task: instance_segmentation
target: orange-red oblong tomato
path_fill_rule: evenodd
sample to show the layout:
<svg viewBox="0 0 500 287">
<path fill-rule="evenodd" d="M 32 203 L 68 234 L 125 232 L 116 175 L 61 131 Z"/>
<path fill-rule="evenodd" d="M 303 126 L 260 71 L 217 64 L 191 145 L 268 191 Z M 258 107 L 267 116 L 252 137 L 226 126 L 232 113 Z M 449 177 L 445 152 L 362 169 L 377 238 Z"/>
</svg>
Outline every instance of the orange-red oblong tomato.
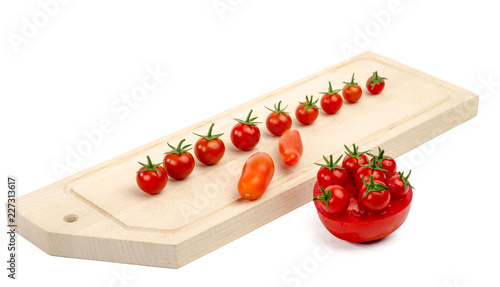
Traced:
<svg viewBox="0 0 500 287">
<path fill-rule="evenodd" d="M 238 191 L 243 198 L 249 200 L 254 200 L 259 198 L 265 192 L 273 177 L 275 169 L 274 163 L 271 157 L 267 153 L 261 152 L 257 152 L 248 158 L 243 167 L 241 176 L 238 183 Z"/>
<path fill-rule="evenodd" d="M 292 129 L 288 129 L 280 136 L 279 143 L 279 151 L 285 164 L 290 165 L 294 165 L 298 162 L 301 157 L 303 153 L 303 146 L 300 134 L 297 130 Z"/>
</svg>

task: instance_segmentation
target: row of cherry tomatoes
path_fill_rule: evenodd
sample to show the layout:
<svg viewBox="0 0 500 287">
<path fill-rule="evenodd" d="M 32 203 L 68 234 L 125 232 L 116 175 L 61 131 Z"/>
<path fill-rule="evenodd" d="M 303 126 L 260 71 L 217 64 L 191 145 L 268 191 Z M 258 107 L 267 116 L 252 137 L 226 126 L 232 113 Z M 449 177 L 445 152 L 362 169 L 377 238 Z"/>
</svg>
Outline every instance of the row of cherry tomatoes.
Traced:
<svg viewBox="0 0 500 287">
<path fill-rule="evenodd" d="M 183 179 L 190 175 L 194 168 L 195 164 L 194 158 L 190 152 L 191 144 L 183 145 L 184 138 L 175 147 L 167 143 L 171 150 L 165 153 L 164 162 L 155 165 L 147 155 L 147 164 L 139 162 L 142 166 L 137 173 L 136 180 L 139 187 L 145 192 L 152 194 L 160 193 L 165 187 L 169 176 L 178 180 Z M 299 132 L 291 129 L 292 120 L 285 108 L 281 109 L 281 100 L 273 109 L 266 108 L 271 111 L 266 120 L 266 127 L 271 134 L 280 136 L 279 149 L 284 162 L 288 165 L 296 165 L 302 154 L 302 144 Z M 274 173 L 274 164 L 270 156 L 265 153 L 256 153 L 250 157 L 244 165 L 238 188 L 243 198 L 250 199 L 255 199 L 261 196 L 266 189 Z M 194 134 L 200 137 L 194 146 L 194 152 L 197 159 L 207 165 L 212 165 L 221 160 L 225 152 L 225 144 L 220 138 L 223 134 L 213 134 L 214 123 L 212 123 L 206 135 Z M 260 139 L 260 131 L 257 126 L 256 117 L 252 117 L 252 109 L 245 120 L 233 119 L 238 122 L 231 130 L 231 141 L 236 148 L 246 151 L 253 149 L 258 143 Z M 318 118 L 320 108 L 315 105 L 319 100 L 313 101 L 313 97 L 306 96 L 306 102 L 300 102 L 295 111 L 296 119 L 305 126 L 311 124 Z M 321 93 L 321 107 L 327 114 L 333 114 L 339 111 L 342 106 L 342 99 L 339 94 L 340 90 L 333 90 L 329 81 L 329 91 Z M 344 82 L 345 86 L 342 90 L 342 95 L 347 102 L 356 103 L 362 95 L 362 90 L 356 82 L 354 82 L 354 73 L 350 82 Z M 366 85 L 368 91 L 373 94 L 378 94 L 383 90 L 386 78 L 380 77 L 375 71 L 372 76 L 367 80 Z M 259 188 L 242 184 L 246 177 L 262 176 Z M 262 172 L 254 172 L 253 165 L 258 166 L 258 162 L 265 162 L 273 168 L 262 169 Z"/>
</svg>

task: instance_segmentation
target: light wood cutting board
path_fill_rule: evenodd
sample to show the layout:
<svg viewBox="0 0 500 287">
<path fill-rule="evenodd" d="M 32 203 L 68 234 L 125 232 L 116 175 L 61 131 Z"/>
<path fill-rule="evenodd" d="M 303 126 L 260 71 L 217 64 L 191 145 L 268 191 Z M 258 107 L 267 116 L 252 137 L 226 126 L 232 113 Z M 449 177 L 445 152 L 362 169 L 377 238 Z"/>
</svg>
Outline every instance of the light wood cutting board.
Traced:
<svg viewBox="0 0 500 287">
<path fill-rule="evenodd" d="M 18 199 L 18 233 L 51 255 L 173 268 L 178 268 L 310 201 L 318 167 L 313 162 L 322 162 L 322 155 L 333 154 L 335 158 L 343 153 L 343 145 L 359 144 L 362 150 L 376 149 L 377 145 L 386 150 L 386 154 L 396 157 L 477 115 L 478 95 L 376 54 L 367 52 L 198 123 L 23 196 Z M 154 162 L 162 161 L 164 152 L 168 151 L 167 142 L 175 144 L 185 137 L 188 143 L 193 143 L 198 139 L 191 132 L 204 134 L 213 121 L 216 133 L 225 132 L 222 138 L 226 145 L 226 154 L 220 162 L 213 166 L 206 166 L 197 161 L 195 169 L 189 177 L 181 181 L 170 178 L 165 190 L 154 196 L 142 192 L 136 185 L 135 177 L 139 161 L 144 162 L 148 154 Z M 293 127 L 299 131 L 303 139 L 304 155 L 297 165 L 290 167 L 283 164 L 278 151 L 278 138 L 270 134 L 263 124 L 259 125 L 262 135 L 260 143 L 250 152 L 239 151 L 232 145 L 229 136 L 235 118 L 245 118 L 251 108 L 263 123 L 268 113 L 264 106 L 271 107 L 281 99 L 294 119 Z M 363 89 L 363 96 L 357 104 L 345 103 L 336 115 L 328 115 L 321 111 L 317 121 L 306 127 L 296 121 L 293 112 L 299 101 L 304 101 L 306 95 L 322 96 L 317 93 L 326 91 L 330 80 L 334 88 L 342 88 L 342 81 L 349 81 L 353 72 Z M 243 164 L 250 155 L 259 150 L 270 154 L 276 165 L 275 175 L 266 193 L 259 200 L 249 201 L 241 199 L 236 188 Z M 374 70 L 388 79 L 385 90 L 377 96 L 370 95 L 363 85 Z"/>
</svg>

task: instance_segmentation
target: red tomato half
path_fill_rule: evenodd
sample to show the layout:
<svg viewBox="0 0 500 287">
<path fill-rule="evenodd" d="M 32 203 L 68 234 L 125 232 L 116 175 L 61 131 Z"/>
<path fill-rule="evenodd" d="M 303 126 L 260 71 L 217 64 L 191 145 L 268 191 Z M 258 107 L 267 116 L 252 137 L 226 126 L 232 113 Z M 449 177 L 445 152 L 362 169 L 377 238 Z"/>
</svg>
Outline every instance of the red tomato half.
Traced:
<svg viewBox="0 0 500 287">
<path fill-rule="evenodd" d="M 407 217 L 410 209 L 413 193 L 410 189 L 401 200 L 392 200 L 386 210 L 380 214 L 369 213 L 359 206 L 358 200 L 356 196 L 352 196 L 347 211 L 340 215 L 329 215 L 319 201 L 314 201 L 320 220 L 327 230 L 335 236 L 341 239 L 353 242 L 366 242 L 378 240 L 387 236 L 399 228 L 403 224 Z M 317 182 L 314 187 L 313 198 L 322 194 Z"/>
</svg>

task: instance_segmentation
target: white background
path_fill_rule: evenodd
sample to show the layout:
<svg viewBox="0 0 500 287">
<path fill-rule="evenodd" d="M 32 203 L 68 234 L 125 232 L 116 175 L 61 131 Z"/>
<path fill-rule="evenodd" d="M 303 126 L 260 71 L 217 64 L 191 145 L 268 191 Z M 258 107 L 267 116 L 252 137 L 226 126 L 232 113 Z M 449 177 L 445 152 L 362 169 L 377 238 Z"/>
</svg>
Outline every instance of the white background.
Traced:
<svg viewBox="0 0 500 287">
<path fill-rule="evenodd" d="M 490 6 L 493 1 L 230 1 L 71 1 L 43 8 L 46 1 L 1 1 L 0 12 L 1 177 L 4 182 L 8 173 L 19 177 L 19 197 L 60 179 L 52 167 L 55 162 L 64 164 L 68 152 L 84 140 L 83 132 L 98 128 L 100 121 L 107 118 L 113 122 L 113 130 L 62 177 L 79 171 L 332 65 L 363 51 L 370 50 L 479 94 L 480 103 L 477 117 L 397 159 L 413 170 L 412 183 L 417 189 L 408 221 L 394 234 L 374 244 L 351 244 L 332 237 L 320 224 L 313 204 L 309 203 L 177 270 L 56 257 L 49 256 L 22 237 L 18 237 L 18 281 L 8 279 L 4 267 L 0 270 L 1 286 L 33 286 L 43 283 L 60 286 L 200 286 L 211 283 L 223 286 L 393 286 L 499 286 L 500 248 L 498 242 L 500 189 L 497 183 L 500 170 L 497 160 L 498 138 L 500 81 L 498 28 L 500 24 L 497 7 Z M 149 67 L 170 73 L 125 115 L 111 108 L 141 83 Z M 1 263 L 7 259 L 7 230 L 2 228 L 0 250 Z M 213 4 L 230 9 L 218 13 Z M 355 50 L 346 52 L 341 48 L 348 46 Z M 0 220 L 6 222 L 3 211 Z"/>
</svg>

